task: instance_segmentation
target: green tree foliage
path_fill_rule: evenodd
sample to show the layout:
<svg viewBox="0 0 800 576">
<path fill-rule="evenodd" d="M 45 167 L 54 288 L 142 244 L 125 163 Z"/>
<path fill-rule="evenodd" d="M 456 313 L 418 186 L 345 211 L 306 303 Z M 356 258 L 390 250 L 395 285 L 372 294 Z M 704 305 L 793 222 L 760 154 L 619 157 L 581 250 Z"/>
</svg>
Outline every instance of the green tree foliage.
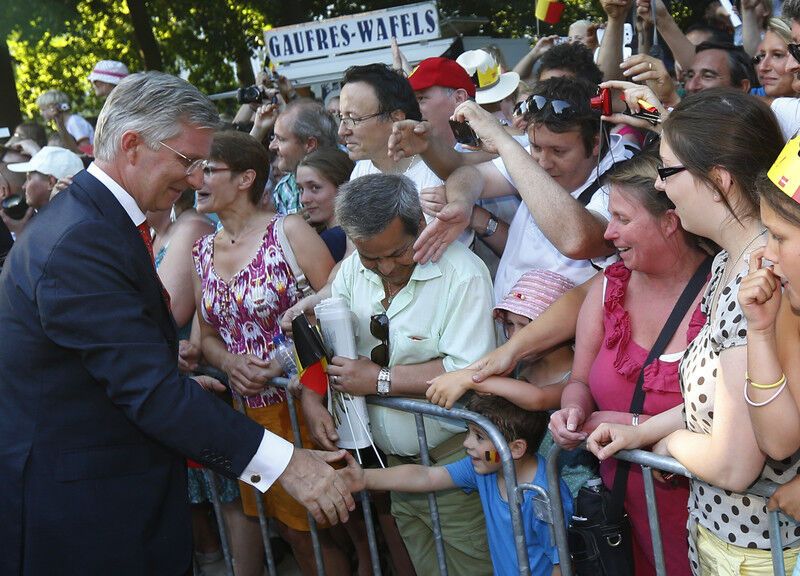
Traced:
<svg viewBox="0 0 800 576">
<path fill-rule="evenodd" d="M 165 71 L 182 75 L 209 94 L 254 82 L 249 59 L 263 47 L 263 31 L 268 25 L 281 26 L 411 3 L 419 0 L 374 0 L 367 2 L 354 2 L 350 0 L 297 0 L 285 2 L 269 0 L 43 0 L 10 1 L 11 6 L 0 12 L 0 32 L 7 40 L 15 66 L 17 90 L 23 114 L 34 118 L 37 114 L 35 98 L 50 88 L 60 88 L 71 97 L 75 111 L 90 117 L 96 115 L 100 106 L 86 77 L 99 59 L 123 60 L 133 72 L 145 69 L 145 52 L 136 33 L 129 8 L 134 4 L 148 13 L 155 46 Z M 508 37 L 533 36 L 537 30 L 533 4 L 530 0 L 439 0 L 440 17 L 457 16 L 481 16 L 489 21 L 477 32 L 489 36 Z M 602 13 L 598 0 L 565 0 L 567 5 L 561 22 L 553 27 L 542 23 L 540 29 L 543 34 L 565 34 L 569 22 L 582 18 L 602 21 Z M 672 10 L 684 25 L 697 18 L 697 0 L 674 1 Z"/>
</svg>

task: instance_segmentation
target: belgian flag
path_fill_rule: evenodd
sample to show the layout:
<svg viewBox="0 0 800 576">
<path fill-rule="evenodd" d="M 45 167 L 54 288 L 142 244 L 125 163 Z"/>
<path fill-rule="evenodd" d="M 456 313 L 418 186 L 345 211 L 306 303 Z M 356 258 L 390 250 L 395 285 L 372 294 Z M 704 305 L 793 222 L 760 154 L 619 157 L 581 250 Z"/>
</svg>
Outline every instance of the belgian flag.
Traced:
<svg viewBox="0 0 800 576">
<path fill-rule="evenodd" d="M 321 396 L 326 396 L 328 382 L 326 369 L 329 360 L 329 356 L 317 327 L 311 325 L 303 313 L 293 319 L 292 324 L 293 337 L 295 349 L 296 361 L 300 383 Z"/>
<path fill-rule="evenodd" d="M 553 0 L 537 0 L 536 4 L 535 13 L 536 18 L 550 24 L 555 24 L 559 22 L 565 7 L 565 3 Z"/>
</svg>

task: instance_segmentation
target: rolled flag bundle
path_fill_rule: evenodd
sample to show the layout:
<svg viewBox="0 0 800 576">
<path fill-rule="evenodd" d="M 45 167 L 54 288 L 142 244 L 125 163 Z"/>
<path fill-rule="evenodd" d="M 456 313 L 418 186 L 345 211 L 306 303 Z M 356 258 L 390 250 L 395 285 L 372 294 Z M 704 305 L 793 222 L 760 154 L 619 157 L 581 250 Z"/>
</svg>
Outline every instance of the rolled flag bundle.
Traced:
<svg viewBox="0 0 800 576">
<path fill-rule="evenodd" d="M 364 397 L 338 392 L 332 389 L 328 397 L 328 408 L 333 417 L 339 437 L 338 447 L 350 449 L 361 449 L 371 446 L 375 450 L 369 427 L 369 417 Z M 315 313 L 323 339 L 332 356 L 338 356 L 351 359 L 358 359 L 358 353 L 353 315 L 344 299 L 333 297 L 324 300 L 314 308 Z"/>
<path fill-rule="evenodd" d="M 535 12 L 536 18 L 550 24 L 558 23 L 561 17 L 565 7 L 565 3 L 551 0 L 537 0 Z"/>
<path fill-rule="evenodd" d="M 292 320 L 292 326 L 295 351 L 295 359 L 301 384 L 305 386 L 321 396 L 326 395 L 328 382 L 326 370 L 328 357 L 322 338 L 316 327 L 311 325 L 304 314 L 300 314 Z"/>
</svg>

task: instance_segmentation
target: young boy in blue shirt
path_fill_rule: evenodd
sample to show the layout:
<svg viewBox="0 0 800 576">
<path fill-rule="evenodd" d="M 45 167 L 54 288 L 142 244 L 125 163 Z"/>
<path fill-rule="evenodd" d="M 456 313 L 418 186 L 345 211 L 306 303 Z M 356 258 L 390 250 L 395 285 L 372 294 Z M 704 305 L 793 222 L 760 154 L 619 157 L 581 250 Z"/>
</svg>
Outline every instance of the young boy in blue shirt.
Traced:
<svg viewBox="0 0 800 576">
<path fill-rule="evenodd" d="M 351 455 L 347 455 L 346 479 L 352 490 L 389 490 L 409 492 L 424 492 L 444 490 L 458 487 L 467 492 L 478 490 L 485 515 L 490 552 L 495 574 L 502 576 L 519 574 L 517 558 L 504 476 L 499 456 L 494 445 L 481 428 L 469 422 L 469 431 L 464 443 L 467 455 L 464 459 L 444 466 L 401 465 L 385 469 L 362 469 Z M 533 412 L 525 411 L 499 396 L 475 396 L 467 402 L 467 409 L 485 416 L 500 430 L 507 442 L 513 458 L 518 483 L 531 483 L 547 489 L 546 460 L 536 452 L 547 428 L 549 415 L 542 411 Z M 557 548 L 551 538 L 548 523 L 537 518 L 534 508 L 534 492 L 529 490 L 524 493 L 522 515 L 531 572 L 532 576 L 551 576 L 560 574 Z M 566 485 L 561 481 L 563 512 L 568 519 L 572 514 L 572 500 Z"/>
</svg>

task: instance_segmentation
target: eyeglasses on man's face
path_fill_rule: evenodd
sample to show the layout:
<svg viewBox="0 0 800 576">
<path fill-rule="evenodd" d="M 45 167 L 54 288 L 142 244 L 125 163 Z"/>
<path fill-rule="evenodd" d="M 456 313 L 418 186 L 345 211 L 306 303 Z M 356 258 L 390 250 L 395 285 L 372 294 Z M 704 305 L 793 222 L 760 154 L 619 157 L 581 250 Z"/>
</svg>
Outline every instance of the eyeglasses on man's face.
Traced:
<svg viewBox="0 0 800 576">
<path fill-rule="evenodd" d="M 163 146 L 174 153 L 185 167 L 185 172 L 186 176 L 190 176 L 199 169 L 203 169 L 208 162 L 204 159 L 194 159 L 190 158 L 168 145 L 162 141 L 158 141 L 159 145 Z"/>
<path fill-rule="evenodd" d="M 373 114 L 365 115 L 360 117 L 346 116 L 339 116 L 339 123 L 347 129 L 352 129 L 359 124 L 363 122 L 372 118 L 378 117 L 387 114 L 380 111 Z"/>
</svg>

